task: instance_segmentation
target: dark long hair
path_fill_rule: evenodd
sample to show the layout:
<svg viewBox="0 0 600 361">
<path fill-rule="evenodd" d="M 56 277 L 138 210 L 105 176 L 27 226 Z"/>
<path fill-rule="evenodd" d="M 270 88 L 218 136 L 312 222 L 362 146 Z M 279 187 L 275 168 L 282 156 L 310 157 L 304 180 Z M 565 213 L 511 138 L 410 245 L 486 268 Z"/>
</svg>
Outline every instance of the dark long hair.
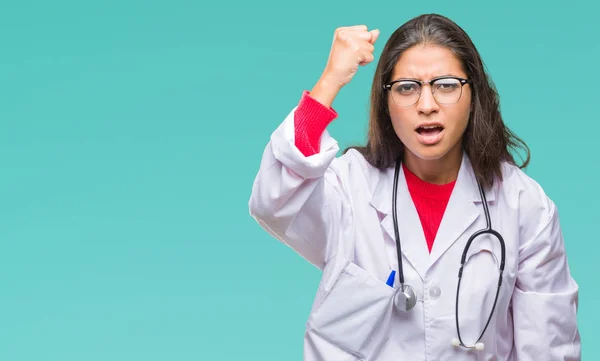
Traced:
<svg viewBox="0 0 600 361">
<path fill-rule="evenodd" d="M 383 85 L 391 81 L 393 70 L 402 53 L 413 46 L 421 44 L 435 44 L 450 49 L 462 63 L 463 69 L 471 80 L 472 94 L 472 109 L 468 125 L 463 137 L 463 147 L 472 164 L 477 180 L 485 187 L 490 187 L 494 182 L 494 178 L 502 179 L 501 163 L 505 161 L 517 165 L 509 150 L 525 149 L 527 159 L 518 167 L 525 168 L 530 160 L 529 147 L 504 124 L 499 107 L 499 97 L 493 83 L 487 74 L 479 53 L 470 38 L 462 28 L 446 17 L 435 14 L 426 14 L 411 19 L 396 30 L 385 45 L 378 63 L 372 84 L 370 107 L 369 127 L 366 146 L 350 147 L 344 150 L 356 149 L 374 166 L 381 169 L 393 166 L 397 158 L 404 156 L 404 146 L 393 130 L 388 110 L 387 95 Z"/>
</svg>

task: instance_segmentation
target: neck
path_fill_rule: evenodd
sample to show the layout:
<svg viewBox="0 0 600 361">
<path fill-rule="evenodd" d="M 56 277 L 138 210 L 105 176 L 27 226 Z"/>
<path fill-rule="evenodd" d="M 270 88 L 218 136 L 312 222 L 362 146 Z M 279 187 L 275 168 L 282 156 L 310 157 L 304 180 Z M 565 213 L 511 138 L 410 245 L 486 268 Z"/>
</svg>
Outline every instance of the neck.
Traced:
<svg viewBox="0 0 600 361">
<path fill-rule="evenodd" d="M 455 181 L 457 179 L 462 159 L 462 148 L 455 149 L 439 159 L 427 160 L 419 158 L 407 149 L 406 149 L 404 157 L 404 165 L 413 173 L 422 180 L 429 183 L 441 185 Z"/>
</svg>

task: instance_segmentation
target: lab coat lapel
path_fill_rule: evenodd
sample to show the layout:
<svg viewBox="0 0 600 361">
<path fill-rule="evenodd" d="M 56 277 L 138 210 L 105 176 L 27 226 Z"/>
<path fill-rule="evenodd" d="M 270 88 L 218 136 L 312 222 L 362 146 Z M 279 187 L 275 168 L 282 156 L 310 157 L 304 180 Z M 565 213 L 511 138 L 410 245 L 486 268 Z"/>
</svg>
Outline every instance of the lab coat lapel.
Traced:
<svg viewBox="0 0 600 361">
<path fill-rule="evenodd" d="M 464 152 L 457 179 L 439 228 L 430 255 L 426 242 L 421 222 L 407 186 L 403 170 L 399 172 L 397 199 L 397 211 L 400 240 L 402 251 L 405 257 L 423 280 L 427 271 L 467 230 L 475 232 L 469 229 L 479 217 L 483 217 L 482 208 L 477 205 L 481 203 L 477 182 L 470 161 Z M 390 267 L 397 269 L 395 234 L 392 211 L 392 203 L 394 168 L 392 167 L 380 173 L 373 194 L 371 205 L 380 212 L 381 226 L 387 235 L 386 242 L 386 248 L 392 249 L 394 257 L 390 261 Z M 495 201 L 495 191 L 485 191 L 488 203 Z"/>
<path fill-rule="evenodd" d="M 396 204 L 397 208 L 398 228 L 402 252 L 405 257 L 403 263 L 408 261 L 420 276 L 423 279 L 428 267 L 428 262 L 429 254 L 424 234 L 418 214 L 409 192 L 403 172 L 401 169 L 399 173 L 397 199 Z M 371 205 L 381 213 L 381 225 L 385 233 L 387 233 L 386 242 L 386 248 L 393 249 L 393 258 L 390 266 L 397 270 L 398 266 L 397 262 L 394 224 L 392 210 L 393 183 L 394 171 L 393 167 L 381 173 L 380 178 L 374 191 Z"/>
<path fill-rule="evenodd" d="M 461 236 L 475 222 L 478 217 L 483 215 L 476 203 L 481 203 L 481 200 L 476 179 L 470 162 L 466 154 L 463 154 L 461 165 L 455 185 L 441 222 L 432 248 L 429 262 L 430 266 L 434 264 Z M 493 192 L 486 192 L 487 202 L 493 201 L 495 197 Z"/>
</svg>

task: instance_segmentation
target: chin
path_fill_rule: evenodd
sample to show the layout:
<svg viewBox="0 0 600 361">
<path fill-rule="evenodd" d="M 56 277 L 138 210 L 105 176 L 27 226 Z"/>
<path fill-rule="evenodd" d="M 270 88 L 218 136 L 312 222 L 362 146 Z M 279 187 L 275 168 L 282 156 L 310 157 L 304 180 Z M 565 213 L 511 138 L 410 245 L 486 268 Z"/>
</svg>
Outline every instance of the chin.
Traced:
<svg viewBox="0 0 600 361">
<path fill-rule="evenodd" d="M 407 148 L 407 150 L 420 159 L 425 160 L 438 160 L 443 158 L 449 153 L 451 149 L 442 145 L 438 144 L 433 146 L 428 146 L 418 145 L 415 147 Z"/>
</svg>

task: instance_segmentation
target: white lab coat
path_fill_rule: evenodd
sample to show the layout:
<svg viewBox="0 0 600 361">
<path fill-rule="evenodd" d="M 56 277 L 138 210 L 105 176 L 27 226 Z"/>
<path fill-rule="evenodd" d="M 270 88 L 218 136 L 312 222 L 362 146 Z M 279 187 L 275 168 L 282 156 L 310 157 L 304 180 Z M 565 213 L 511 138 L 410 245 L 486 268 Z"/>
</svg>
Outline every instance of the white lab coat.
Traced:
<svg viewBox="0 0 600 361">
<path fill-rule="evenodd" d="M 475 178 L 468 157 L 464 155 L 456 183 L 432 249 L 429 254 L 420 221 L 401 171 L 399 177 L 397 208 L 406 284 L 414 288 L 419 300 L 412 310 L 403 313 L 395 309 L 392 300 L 396 290 L 385 284 L 391 270 L 398 270 L 391 205 L 394 168 L 380 171 L 369 165 L 358 152 L 352 150 L 337 158 L 338 144 L 327 131 L 322 135 L 320 153 L 305 158 L 294 144 L 293 109 L 273 134 L 264 152 L 249 202 L 250 213 L 265 230 L 324 272 L 306 326 L 304 341 L 304 360 L 309 361 L 468 361 L 568 361 L 580 360 L 580 339 L 577 322 L 578 286 L 570 274 L 556 207 L 537 183 L 514 166 L 504 165 L 504 182 L 486 194 L 493 228 L 502 234 L 506 243 L 506 266 L 495 313 L 482 340 L 486 348 L 482 351 L 452 346 L 451 341 L 456 337 L 455 314 L 457 277 L 462 253 L 468 237 L 474 232 L 485 227 L 485 218 Z M 493 237 L 480 237 L 471 245 L 460 288 L 459 307 L 460 332 L 465 343 L 473 344 L 487 321 L 497 287 L 500 246 Z"/>
</svg>

